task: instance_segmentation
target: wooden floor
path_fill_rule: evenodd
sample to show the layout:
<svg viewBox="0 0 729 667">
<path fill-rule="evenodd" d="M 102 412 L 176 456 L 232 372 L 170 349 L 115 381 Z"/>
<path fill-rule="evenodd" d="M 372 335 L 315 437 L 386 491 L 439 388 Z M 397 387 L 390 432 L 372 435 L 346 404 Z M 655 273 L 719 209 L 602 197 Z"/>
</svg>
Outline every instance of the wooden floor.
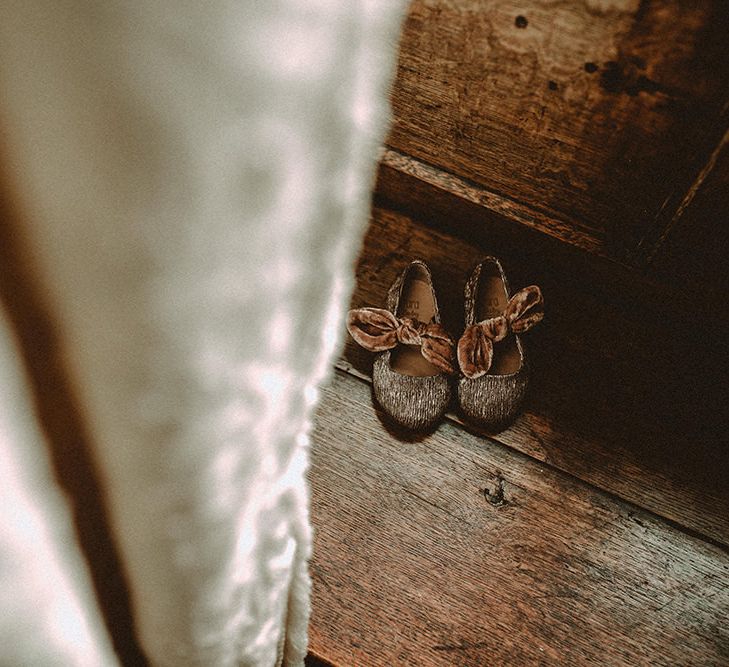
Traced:
<svg viewBox="0 0 729 667">
<path fill-rule="evenodd" d="M 370 398 L 371 357 L 348 341 L 319 411 L 312 449 L 312 518 L 315 528 L 311 657 L 339 666 L 400 665 L 694 665 L 729 666 L 729 350 L 729 48 L 729 4 L 723 0 L 680 1 L 412 0 L 403 27 L 396 79 L 392 91 L 393 124 L 383 152 L 371 224 L 359 260 L 353 306 L 383 306 L 388 285 L 412 258 L 426 259 L 433 270 L 445 324 L 457 335 L 463 328 L 463 286 L 471 267 L 488 253 L 502 258 L 514 288 L 539 283 L 545 295 L 546 320 L 525 336 L 534 374 L 522 417 L 504 433 L 482 433 L 464 426 L 453 412 L 434 434 L 415 439 L 386 425 Z"/>
<path fill-rule="evenodd" d="M 727 408 L 711 390 L 717 380 L 717 355 L 695 337 L 666 335 L 666 319 L 620 301 L 618 294 L 595 292 L 593 280 L 580 284 L 571 272 L 516 251 L 500 252 L 516 287 L 535 282 L 543 286 L 548 317 L 527 339 L 535 373 L 523 416 L 507 431 L 490 435 L 465 428 L 454 413 L 432 434 L 417 438 L 388 426 L 371 400 L 371 357 L 348 341 L 320 406 L 312 446 L 312 518 L 315 528 L 311 654 L 334 665 L 729 665 L 729 452 L 726 447 Z M 388 285 L 411 258 L 421 257 L 431 264 L 445 321 L 455 332 L 462 323 L 462 289 L 469 268 L 491 248 L 387 208 L 376 206 L 358 267 L 353 306 L 382 305 Z"/>
</svg>

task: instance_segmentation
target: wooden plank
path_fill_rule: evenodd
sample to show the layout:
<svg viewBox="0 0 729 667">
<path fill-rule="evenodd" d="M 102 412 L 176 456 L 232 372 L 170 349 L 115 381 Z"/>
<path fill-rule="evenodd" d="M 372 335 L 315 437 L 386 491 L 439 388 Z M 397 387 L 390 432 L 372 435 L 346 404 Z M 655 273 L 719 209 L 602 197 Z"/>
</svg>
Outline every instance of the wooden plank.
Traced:
<svg viewBox="0 0 729 667">
<path fill-rule="evenodd" d="M 722 113 L 729 91 L 729 51 L 726 36 L 729 20 L 729 6 L 721 0 L 693 3 L 664 0 L 643 3 L 636 0 L 582 0 L 575 2 L 496 0 L 415 0 L 404 25 L 398 73 L 393 93 L 394 124 L 387 144 L 398 151 L 483 188 L 485 204 L 518 202 L 516 221 L 535 221 L 549 234 L 563 234 L 566 241 L 617 259 L 629 259 L 639 242 L 660 234 L 655 225 L 669 223 L 672 213 L 705 164 L 727 125 Z"/>
<path fill-rule="evenodd" d="M 626 294 L 621 302 L 606 297 L 600 284 L 580 283 L 572 273 L 562 274 L 511 248 L 498 248 L 515 288 L 536 282 L 544 288 L 548 316 L 526 339 L 534 370 L 524 415 L 510 428 L 496 435 L 498 441 L 724 544 L 729 544 L 729 453 L 725 445 L 729 410 L 720 390 L 726 379 L 727 351 L 722 339 L 712 340 L 707 330 L 693 322 L 672 322 L 664 317 L 650 317 L 639 296 Z M 418 224 L 405 215 L 375 208 L 357 270 L 357 283 L 352 306 L 382 305 L 388 286 L 410 258 L 423 257 L 433 269 L 444 319 L 453 333 L 462 331 L 463 285 L 472 266 L 494 248 L 483 248 Z M 371 374 L 371 356 L 348 340 L 339 366 L 367 377 Z"/>
<path fill-rule="evenodd" d="M 374 411 L 368 385 L 339 372 L 323 394 L 312 442 L 312 519 L 314 524 L 313 607 L 310 637 L 312 651 L 337 665 L 420 665 L 716 665 L 729 663 L 729 626 L 725 623 L 729 600 L 729 555 L 723 550 L 673 528 L 653 517 L 489 440 L 471 435 L 453 423 L 444 423 L 436 433 L 413 441 L 385 429 Z"/>
<path fill-rule="evenodd" d="M 481 207 L 496 217 L 539 231 L 562 242 L 600 256 L 607 256 L 604 251 L 604 243 L 588 230 L 582 230 L 573 225 L 555 219 L 509 198 L 492 193 L 478 185 L 391 149 L 385 149 L 381 157 L 377 189 L 386 199 L 402 202 L 408 206 L 417 206 L 416 199 L 433 199 L 433 190 L 452 196 L 465 203 Z M 424 191 L 420 198 L 412 192 L 414 187 Z M 397 186 L 398 180 L 407 183 L 407 187 Z"/>
</svg>

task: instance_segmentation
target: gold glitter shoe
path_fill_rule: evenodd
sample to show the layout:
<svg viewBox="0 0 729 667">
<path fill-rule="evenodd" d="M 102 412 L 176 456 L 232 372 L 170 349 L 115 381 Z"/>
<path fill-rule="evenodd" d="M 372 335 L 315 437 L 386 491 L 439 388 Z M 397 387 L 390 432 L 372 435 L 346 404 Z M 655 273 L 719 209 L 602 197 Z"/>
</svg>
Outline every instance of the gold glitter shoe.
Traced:
<svg viewBox="0 0 729 667">
<path fill-rule="evenodd" d="M 387 299 L 387 309 L 363 308 L 350 311 L 347 318 L 347 327 L 354 340 L 367 350 L 377 353 L 373 369 L 373 385 L 375 398 L 385 412 L 398 424 L 413 430 L 428 430 L 443 416 L 449 404 L 451 392 L 449 376 L 454 372 L 453 357 L 454 341 L 442 326 L 430 270 L 424 262 L 417 260 L 410 263 L 390 287 Z"/>
<path fill-rule="evenodd" d="M 529 371 L 523 345 L 520 336 L 544 318 L 544 302 L 540 288 L 535 285 L 524 288 L 512 296 L 501 264 L 497 258 L 488 257 L 473 270 L 465 288 L 465 330 L 458 343 L 457 358 L 462 375 L 458 382 L 458 398 L 461 409 L 466 417 L 489 429 L 501 429 L 513 421 L 519 411 L 527 388 Z"/>
</svg>

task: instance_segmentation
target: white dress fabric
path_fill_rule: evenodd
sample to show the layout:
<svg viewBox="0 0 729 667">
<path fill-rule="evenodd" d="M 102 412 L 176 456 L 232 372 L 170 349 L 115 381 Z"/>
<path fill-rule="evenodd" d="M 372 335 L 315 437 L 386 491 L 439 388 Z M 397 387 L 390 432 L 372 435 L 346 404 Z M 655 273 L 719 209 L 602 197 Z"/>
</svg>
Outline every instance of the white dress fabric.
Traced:
<svg viewBox="0 0 729 667">
<path fill-rule="evenodd" d="M 352 269 L 365 226 L 377 152 L 386 128 L 388 88 L 392 78 L 404 0 L 286 0 L 197 3 L 171 1 L 5 0 L 0 7 L 0 117 L 3 173 L 19 215 L 14 223 L 32 253 L 33 269 L 45 294 L 83 415 L 130 594 L 135 627 L 143 652 L 153 665 L 301 665 L 306 652 L 309 603 L 308 433 L 320 383 L 325 380 L 340 342 L 343 315 L 352 289 Z M 0 626 L 1 661 L 16 654 L 20 665 L 107 665 L 115 662 L 70 520 L 43 457 L 27 453 L 45 447 L 19 389 L 0 397 L 3 521 L 0 525 L 0 570 L 4 598 Z M 0 370 L 21 387 L 13 345 L 3 342 Z M 13 521 L 33 528 L 20 536 Z M 25 619 L 32 606 L 40 609 L 36 618 Z M 74 632 L 70 649 L 60 646 Z"/>
<path fill-rule="evenodd" d="M 0 552 L 0 664 L 10 666 L 57 665 L 81 665 L 88 667 L 117 664 L 115 657 L 96 603 L 88 570 L 77 546 L 70 508 L 56 484 L 46 445 L 30 403 L 27 383 L 18 360 L 19 354 L 4 315 L 0 309 L 0 385 L 2 392 L 0 403 Z"/>
</svg>

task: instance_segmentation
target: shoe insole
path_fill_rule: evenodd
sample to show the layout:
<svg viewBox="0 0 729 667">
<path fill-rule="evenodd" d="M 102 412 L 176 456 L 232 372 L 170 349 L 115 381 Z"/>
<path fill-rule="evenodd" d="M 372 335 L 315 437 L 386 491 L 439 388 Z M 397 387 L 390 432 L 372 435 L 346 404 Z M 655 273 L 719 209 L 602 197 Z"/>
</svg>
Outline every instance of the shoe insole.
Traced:
<svg viewBox="0 0 729 667">
<path fill-rule="evenodd" d="M 476 303 L 475 322 L 498 316 L 502 314 L 508 302 L 504 283 L 500 275 L 481 275 Z M 503 375 L 514 373 L 520 369 L 522 360 L 514 335 L 508 335 L 504 340 L 494 343 L 494 351 L 492 365 L 489 371 L 490 374 Z"/>
<path fill-rule="evenodd" d="M 435 303 L 429 283 L 422 279 L 410 278 L 404 285 L 399 304 L 398 317 L 410 317 L 425 323 L 430 323 L 435 315 Z M 422 356 L 420 346 L 412 345 L 399 345 L 391 352 L 391 366 L 397 373 L 413 376 L 432 376 L 440 374 L 440 370 Z"/>
</svg>

